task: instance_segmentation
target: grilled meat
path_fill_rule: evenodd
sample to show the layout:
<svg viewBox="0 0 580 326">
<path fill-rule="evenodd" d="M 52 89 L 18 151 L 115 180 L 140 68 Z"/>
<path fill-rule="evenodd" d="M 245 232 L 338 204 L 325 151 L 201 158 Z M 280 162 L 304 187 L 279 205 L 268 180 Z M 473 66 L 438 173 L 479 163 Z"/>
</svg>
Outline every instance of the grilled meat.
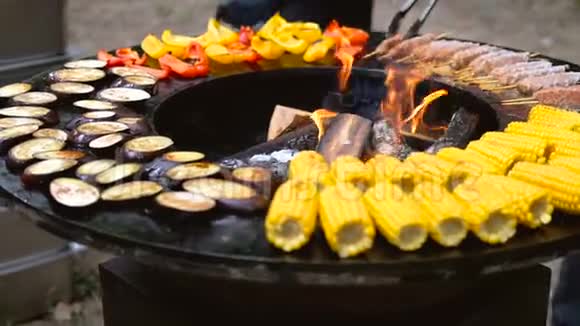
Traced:
<svg viewBox="0 0 580 326">
<path fill-rule="evenodd" d="M 513 64 L 522 62 L 526 62 L 529 58 L 529 53 L 516 53 L 509 51 L 495 56 L 490 56 L 489 58 L 477 61 L 477 65 L 473 61 L 470 65 L 475 73 L 485 75 L 489 74 L 492 70 L 497 68 L 507 66 Z"/>
<path fill-rule="evenodd" d="M 530 77 L 524 79 L 518 82 L 518 89 L 521 93 L 526 94 L 531 94 L 542 89 L 554 87 L 561 87 L 572 86 L 580 81 L 580 72 L 562 72 L 554 74 L 542 76 Z"/>
<path fill-rule="evenodd" d="M 448 60 L 454 54 L 460 51 L 479 46 L 475 43 L 452 40 L 438 40 L 429 43 L 421 47 L 416 49 L 413 52 L 414 57 L 421 60 L 426 61 L 444 61 Z"/>
<path fill-rule="evenodd" d="M 493 52 L 499 51 L 500 49 L 496 47 L 487 45 L 483 45 L 472 48 L 468 48 L 455 53 L 453 55 L 450 60 L 452 68 L 456 69 L 460 69 L 465 67 L 474 60 L 479 57 Z"/>
<path fill-rule="evenodd" d="M 490 73 L 490 76 L 494 77 L 498 79 L 502 76 L 509 74 L 530 70 L 552 67 L 552 63 L 546 60 L 538 60 L 540 61 L 535 61 L 521 62 L 493 69 Z"/>
<path fill-rule="evenodd" d="M 528 70 L 518 71 L 502 75 L 497 78 L 500 83 L 506 85 L 510 85 L 515 83 L 526 78 L 538 76 L 545 76 L 558 73 L 565 72 L 568 67 L 567 65 L 559 65 L 561 66 L 556 66 L 544 68 L 530 69 Z"/>
<path fill-rule="evenodd" d="M 558 87 L 546 88 L 541 90 L 534 93 L 534 97 L 543 104 L 559 107 L 577 110 L 580 110 L 580 85 L 573 85 L 575 86 L 563 87 Z"/>
<path fill-rule="evenodd" d="M 430 33 L 424 35 L 411 38 L 403 41 L 391 49 L 384 55 L 378 59 L 384 62 L 384 61 L 400 59 L 408 56 L 416 49 L 433 41 L 437 35 Z"/>
<path fill-rule="evenodd" d="M 375 50 L 379 55 L 383 55 L 385 54 L 394 47 L 398 45 L 403 40 L 403 36 L 400 34 L 396 34 L 392 36 L 388 38 L 387 38 L 380 43 Z"/>
</svg>

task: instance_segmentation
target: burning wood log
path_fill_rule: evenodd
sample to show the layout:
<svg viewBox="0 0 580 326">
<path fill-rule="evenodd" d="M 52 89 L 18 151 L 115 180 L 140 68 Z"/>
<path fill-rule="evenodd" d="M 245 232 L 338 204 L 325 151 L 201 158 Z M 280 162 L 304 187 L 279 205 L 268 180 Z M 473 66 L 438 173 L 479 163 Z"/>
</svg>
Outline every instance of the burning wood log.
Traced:
<svg viewBox="0 0 580 326">
<path fill-rule="evenodd" d="M 371 143 L 375 153 L 388 155 L 403 159 L 411 153 L 412 149 L 407 145 L 402 137 L 398 128 L 386 119 L 379 119 L 372 124 Z"/>
<path fill-rule="evenodd" d="M 310 123 L 310 112 L 307 111 L 281 105 L 276 105 L 269 124 L 267 140 L 271 140 L 276 138 L 283 134 Z"/>
<path fill-rule="evenodd" d="M 429 153 L 436 153 L 441 149 L 447 147 L 457 147 L 464 148 L 471 139 L 477 128 L 479 120 L 479 115 L 462 107 L 453 114 L 453 115 L 446 131 L 447 132 L 425 151 Z"/>
<path fill-rule="evenodd" d="M 337 157 L 347 155 L 361 157 L 371 131 L 372 124 L 370 120 L 354 114 L 345 113 L 341 113 L 332 120 L 327 130 L 322 137 L 318 145 L 317 150 L 328 162 L 334 161 Z"/>
</svg>

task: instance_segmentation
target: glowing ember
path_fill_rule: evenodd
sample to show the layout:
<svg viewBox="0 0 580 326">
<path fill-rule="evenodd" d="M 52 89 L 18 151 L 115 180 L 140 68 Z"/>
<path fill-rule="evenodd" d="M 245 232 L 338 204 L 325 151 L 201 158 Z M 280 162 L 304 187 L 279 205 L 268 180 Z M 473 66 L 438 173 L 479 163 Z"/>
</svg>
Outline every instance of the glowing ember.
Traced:
<svg viewBox="0 0 580 326">
<path fill-rule="evenodd" d="M 448 94 L 447 90 L 442 89 L 434 92 L 424 97 L 421 104 L 420 103 L 402 123 L 405 124 L 411 121 L 411 132 L 414 133 L 416 132 L 423 121 L 424 114 L 427 110 L 428 106 L 434 101 L 440 97 Z"/>
<path fill-rule="evenodd" d="M 321 109 L 315 110 L 310 116 L 310 117 L 318 128 L 318 139 L 319 141 L 322 137 L 325 131 L 324 123 L 325 119 L 336 117 L 337 113 L 323 108 Z"/>
</svg>

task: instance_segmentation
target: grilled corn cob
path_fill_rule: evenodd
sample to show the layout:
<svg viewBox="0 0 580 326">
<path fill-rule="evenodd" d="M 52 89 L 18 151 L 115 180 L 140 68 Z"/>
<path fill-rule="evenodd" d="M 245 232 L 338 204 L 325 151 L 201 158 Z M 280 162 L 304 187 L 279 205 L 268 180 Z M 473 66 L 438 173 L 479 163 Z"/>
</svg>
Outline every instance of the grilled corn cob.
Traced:
<svg viewBox="0 0 580 326">
<path fill-rule="evenodd" d="M 344 183 L 337 183 L 336 185 L 327 187 L 320 192 L 320 217 L 321 225 L 330 248 L 334 251 L 341 257 L 347 257 L 354 256 L 366 251 L 372 247 L 375 235 L 375 229 L 372 220 L 368 214 L 362 200 L 363 193 L 352 184 Z"/>
<path fill-rule="evenodd" d="M 481 241 L 491 244 L 505 243 L 508 240 L 516 233 L 517 215 L 512 206 L 514 199 L 506 194 L 499 194 L 496 187 L 490 187 L 486 182 L 478 182 L 481 178 L 474 182 L 465 183 L 457 187 L 453 193 L 466 204 L 465 217 L 468 223 L 470 229 Z"/>
<path fill-rule="evenodd" d="M 548 163 L 549 165 L 565 167 L 566 168 L 577 173 L 580 173 L 580 157 L 563 156 L 557 155 L 552 155 Z"/>
<path fill-rule="evenodd" d="M 515 165 L 510 172 L 509 176 L 523 181 L 543 188 L 549 192 L 553 206 L 565 212 L 576 214 L 580 213 L 580 174 L 561 166 L 536 164 L 527 162 L 520 162 Z"/>
<path fill-rule="evenodd" d="M 504 131 L 510 133 L 531 136 L 541 138 L 547 141 L 549 147 L 548 152 L 555 152 L 562 155 L 580 154 L 580 133 L 556 127 L 522 122 L 511 122 Z"/>
<path fill-rule="evenodd" d="M 396 158 L 388 155 L 378 154 L 366 162 L 365 164 L 371 176 L 370 184 L 372 185 L 383 182 L 393 182 L 401 185 L 405 189 L 412 189 L 413 185 L 413 172 L 405 168 L 402 162 Z"/>
<path fill-rule="evenodd" d="M 341 183 L 350 183 L 358 185 L 363 186 L 367 185 L 370 181 L 371 177 L 371 172 L 367 168 L 363 162 L 357 158 L 352 156 L 341 156 L 332 162 L 330 169 L 332 177 L 336 182 Z"/>
<path fill-rule="evenodd" d="M 329 171 L 329 167 L 324 158 L 318 153 L 314 151 L 301 151 L 292 159 L 289 165 L 289 179 L 313 182 L 317 182 Z"/>
<path fill-rule="evenodd" d="M 467 164 L 455 164 L 437 157 L 437 156 L 420 152 L 415 152 L 408 157 L 404 163 L 404 167 L 412 171 L 414 176 L 414 184 L 418 184 L 422 182 L 431 182 L 443 185 L 449 189 L 452 189 L 471 177 L 477 176 L 482 173 L 480 168 Z"/>
<path fill-rule="evenodd" d="M 548 142 L 545 140 L 537 137 L 501 132 L 486 132 L 480 139 L 485 142 L 490 142 L 499 147 L 510 148 L 517 150 L 520 154 L 524 155 L 526 161 L 536 161 L 540 163 L 545 162 L 548 155 Z"/>
<path fill-rule="evenodd" d="M 315 184 L 311 182 L 290 180 L 281 185 L 277 190 L 272 201 L 265 220 L 265 226 L 267 239 L 275 246 L 287 252 L 299 249 L 307 243 L 315 229 L 318 209 L 318 192 Z"/>
<path fill-rule="evenodd" d="M 442 148 L 436 155 L 437 157 L 456 164 L 468 164 L 473 166 L 475 175 L 486 173 L 497 174 L 501 173 L 499 165 L 493 160 L 483 155 L 478 152 L 473 151 L 469 151 L 453 147 Z M 480 170 L 478 173 L 476 169 Z"/>
<path fill-rule="evenodd" d="M 482 186 L 484 185 L 490 189 L 495 188 L 498 193 L 513 199 L 512 205 L 508 208 L 513 214 L 517 216 L 519 223 L 531 228 L 535 228 L 552 221 L 551 215 L 553 211 L 553 207 L 550 202 L 550 197 L 547 191 L 542 188 L 510 177 L 493 175 L 485 175 L 476 181 Z"/>
<path fill-rule="evenodd" d="M 415 203 L 409 195 L 405 193 L 396 185 L 386 182 L 375 185 L 364 194 L 364 202 L 378 229 L 383 236 L 393 245 L 405 251 L 411 251 L 419 249 L 425 243 L 428 234 L 426 220 L 426 213 L 420 206 Z"/>
<path fill-rule="evenodd" d="M 467 151 L 474 151 L 479 153 L 494 161 L 499 168 L 500 174 L 505 174 L 516 162 L 529 159 L 536 163 L 537 157 L 534 155 L 529 155 L 523 154 L 516 149 L 497 145 L 490 142 L 480 141 L 471 141 L 467 147 Z"/>
<path fill-rule="evenodd" d="M 431 183 L 423 183 L 416 186 L 414 190 L 414 195 L 426 213 L 426 220 L 429 232 L 432 238 L 440 244 L 447 247 L 451 247 L 459 245 L 465 238 L 468 231 L 467 224 L 464 217 L 465 207 L 463 203 L 445 189 L 439 185 Z"/>
<path fill-rule="evenodd" d="M 576 131 L 580 131 L 580 114 L 551 106 L 543 105 L 535 105 L 530 111 L 528 118 L 528 122 L 532 123 L 558 127 L 565 129 Z"/>
</svg>

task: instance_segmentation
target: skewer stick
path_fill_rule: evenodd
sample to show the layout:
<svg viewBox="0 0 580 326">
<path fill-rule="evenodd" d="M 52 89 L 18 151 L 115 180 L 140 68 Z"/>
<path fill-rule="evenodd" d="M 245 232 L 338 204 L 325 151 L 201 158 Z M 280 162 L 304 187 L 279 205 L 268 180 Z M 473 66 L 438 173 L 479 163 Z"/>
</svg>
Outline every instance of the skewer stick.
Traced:
<svg viewBox="0 0 580 326">
<path fill-rule="evenodd" d="M 368 59 L 376 56 L 381 52 L 379 51 L 375 50 L 371 52 L 362 57 L 362 59 Z"/>
<path fill-rule="evenodd" d="M 515 83 L 514 85 L 509 85 L 497 87 L 485 88 L 483 89 L 491 91 L 507 90 L 516 88 L 517 86 Z"/>
<path fill-rule="evenodd" d="M 471 67 L 467 67 L 456 71 L 458 74 L 470 71 L 473 69 Z"/>
<path fill-rule="evenodd" d="M 433 138 L 422 134 L 421 134 L 409 132 L 409 131 L 402 130 L 401 129 L 400 134 L 406 137 L 411 137 L 419 139 L 425 141 L 431 142 L 435 142 L 437 140 Z"/>
<path fill-rule="evenodd" d="M 540 102 L 538 101 L 524 101 L 520 102 L 517 102 L 501 103 L 502 106 L 507 106 L 524 105 L 530 105 L 537 104 Z"/>
<path fill-rule="evenodd" d="M 518 98 L 502 100 L 501 103 L 518 102 L 524 101 L 528 101 L 535 100 L 535 98 L 533 97 L 521 97 L 523 98 Z"/>
</svg>

